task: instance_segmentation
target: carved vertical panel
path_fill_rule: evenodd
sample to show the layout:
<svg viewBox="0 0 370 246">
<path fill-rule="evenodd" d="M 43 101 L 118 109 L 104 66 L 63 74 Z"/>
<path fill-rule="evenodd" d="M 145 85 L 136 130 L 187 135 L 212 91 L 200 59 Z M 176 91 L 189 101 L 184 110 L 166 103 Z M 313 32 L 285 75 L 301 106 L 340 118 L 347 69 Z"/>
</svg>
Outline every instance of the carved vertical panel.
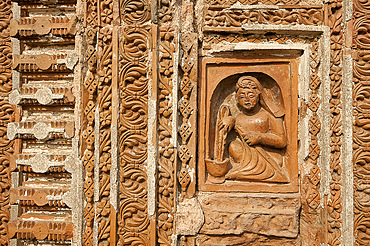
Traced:
<svg viewBox="0 0 370 246">
<path fill-rule="evenodd" d="M 196 105 L 198 66 L 198 50 L 197 33 L 184 33 L 181 37 L 181 41 L 180 41 L 183 54 L 181 68 L 184 74 L 183 74 L 180 86 L 181 98 L 181 103 L 179 110 L 182 117 L 182 121 L 179 130 L 179 134 L 181 138 L 181 145 L 178 154 L 181 164 L 180 172 L 178 178 L 181 188 L 181 197 L 185 196 L 190 197 L 194 195 L 195 191 L 195 176 L 191 177 L 189 173 L 195 174 L 196 166 L 196 116 L 195 111 Z"/>
<path fill-rule="evenodd" d="M 157 176 L 158 180 L 157 207 L 157 240 L 160 245 L 171 245 L 172 241 L 172 235 L 174 232 L 174 221 L 176 185 L 176 150 L 173 141 L 173 137 L 172 121 L 174 120 L 173 112 L 174 112 L 172 100 L 173 95 L 174 63 L 174 56 L 176 52 L 175 39 L 175 30 L 173 26 L 173 20 L 174 2 L 163 0 L 159 2 L 159 58 L 158 93 L 158 102 L 159 107 L 158 118 L 158 147 L 159 151 L 158 158 L 158 172 Z"/>
<path fill-rule="evenodd" d="M 84 2 L 84 27 L 95 28 L 99 25 L 100 21 L 100 18 L 98 10 L 98 0 L 89 0 Z"/>
<path fill-rule="evenodd" d="M 111 131 L 112 119 L 112 81 L 114 76 L 117 77 L 117 74 L 113 74 L 113 44 L 119 40 L 113 41 L 113 29 L 111 25 L 113 17 L 113 0 L 105 1 L 87 1 L 85 4 L 85 17 L 84 22 L 86 27 L 85 33 L 88 44 L 85 54 L 85 59 L 88 69 L 85 80 L 85 100 L 83 104 L 85 111 L 85 124 L 86 128 L 83 136 L 85 140 L 84 146 L 85 182 L 84 188 L 87 203 L 85 207 L 84 245 L 92 245 L 95 239 L 99 245 L 116 245 L 115 236 L 116 212 L 110 201 L 111 195 L 111 186 L 110 181 L 112 161 L 112 145 L 111 141 L 112 137 Z M 97 230 L 94 230 L 95 223 Z"/>
<path fill-rule="evenodd" d="M 99 200 L 96 212 L 98 217 L 97 222 L 99 223 L 98 240 L 99 245 L 111 245 L 111 237 L 110 233 L 111 227 L 110 223 L 112 214 L 111 215 L 110 192 L 110 173 L 112 161 L 111 156 L 112 149 L 111 142 L 112 105 L 112 60 L 113 52 L 112 29 L 108 27 L 106 27 L 99 30 L 99 38 L 98 45 L 99 49 L 98 56 L 98 94 L 97 103 L 99 111 L 99 193 Z"/>
<path fill-rule="evenodd" d="M 4 0 L 0 2 L 0 10 L 1 14 L 0 19 L 0 112 L 2 112 L 0 116 L 0 185 L 0 244 L 1 246 L 9 244 L 8 232 L 9 233 L 7 222 L 8 223 L 10 219 L 10 201 L 9 192 L 11 185 L 11 171 L 13 171 L 15 167 L 13 152 L 14 153 L 13 146 L 15 142 L 9 140 L 6 135 L 8 123 L 14 121 L 14 112 L 15 108 L 8 103 L 8 94 L 10 93 L 12 86 L 11 75 L 12 77 L 12 47 L 10 39 L 10 33 L 9 26 L 12 15 L 11 11 L 12 3 Z"/>
<path fill-rule="evenodd" d="M 368 82 L 370 78 L 369 59 L 370 40 L 368 36 L 370 19 L 369 15 L 370 7 L 368 1 L 364 1 L 354 0 L 353 39 L 353 57 L 354 61 L 353 74 L 353 83 L 354 81 L 353 95 L 354 115 L 355 119 L 353 131 L 353 163 L 354 185 L 354 227 L 355 245 L 364 245 L 368 244 L 370 235 L 369 230 L 370 226 L 370 207 L 368 195 L 370 177 L 369 166 L 369 143 L 370 143 L 368 122 L 370 118 L 369 109 L 369 98 L 370 88 Z"/>
<path fill-rule="evenodd" d="M 148 96 L 149 82 L 152 77 L 150 58 L 152 46 L 152 27 L 148 22 L 150 19 L 150 2 L 145 0 L 139 1 L 133 1 L 128 0 L 120 2 L 121 19 L 125 24 L 120 28 L 119 54 L 119 78 L 120 100 L 119 131 L 119 152 L 120 156 L 119 171 L 119 200 L 118 223 L 118 245 L 131 245 L 135 244 L 148 245 L 150 241 L 149 228 L 151 222 L 148 212 L 148 179 L 147 175 L 148 141 Z"/>
<path fill-rule="evenodd" d="M 227 51 L 228 46 L 232 49 L 237 47 L 243 50 L 243 46 L 248 47 L 247 42 L 263 45 L 272 42 L 284 43 L 285 39 L 290 38 L 295 43 L 310 43 L 311 48 L 311 52 L 309 60 L 309 71 L 310 75 L 308 88 L 305 93 L 309 93 L 309 100 L 302 105 L 303 118 L 306 114 L 306 106 L 309 110 L 308 115 L 308 128 L 309 146 L 307 155 L 301 167 L 300 180 L 301 185 L 302 207 L 300 220 L 301 222 L 301 239 L 304 244 L 310 243 L 317 245 L 324 242 L 324 237 L 327 232 L 322 233 L 325 226 L 323 219 L 323 204 L 320 192 L 327 187 L 321 187 L 321 172 L 320 167 L 326 169 L 327 162 L 324 163 L 322 148 L 328 149 L 328 146 L 323 146 L 321 138 L 322 134 L 322 121 L 321 115 L 323 111 L 322 102 L 322 80 L 329 74 L 325 74 L 322 61 L 323 52 L 322 51 L 324 44 L 326 49 L 329 48 L 323 36 L 313 35 L 304 41 L 302 36 L 292 37 L 282 34 L 261 36 L 253 35 L 258 26 L 268 29 L 274 27 L 274 34 L 278 28 L 276 25 L 292 30 L 297 24 L 304 25 L 308 28 L 310 27 L 324 24 L 324 6 L 315 5 L 311 1 L 312 7 L 295 6 L 298 8 L 287 8 L 282 5 L 277 5 L 275 9 L 262 8 L 256 9 L 230 8 L 224 11 L 224 5 L 229 6 L 233 4 L 226 1 L 221 3 L 217 1 L 207 1 L 204 13 L 204 26 L 203 30 L 206 34 L 204 39 L 203 46 L 205 50 L 204 54 L 210 54 L 212 57 L 212 50 L 216 50 L 215 54 L 220 55 L 223 50 Z M 231 33 L 240 31 L 242 30 L 248 32 L 249 37 Z M 214 33 L 219 33 L 221 32 L 226 33 L 217 38 Z M 272 3 L 267 1 L 267 4 L 279 4 L 279 0 Z M 336 227 L 341 218 L 336 218 L 337 222 L 334 222 Z M 300 100 L 306 97 L 299 95 Z M 336 178 L 335 170 L 332 177 Z M 341 139 L 340 134 L 334 133 Z M 333 217 L 338 215 L 333 213 Z M 237 45 L 239 42 L 244 44 Z M 248 4 L 248 1 L 242 4 Z"/>
<path fill-rule="evenodd" d="M 97 30 L 90 27 L 86 29 L 85 35 L 85 39 L 87 42 L 87 49 L 84 55 L 84 61 L 88 68 L 82 89 L 82 109 L 84 110 L 82 132 L 82 139 L 81 152 L 83 164 L 85 168 L 84 189 L 86 204 L 84 207 L 84 228 L 83 241 L 84 245 L 89 246 L 93 245 L 93 227 L 95 215 L 94 204 L 94 172 L 95 158 L 94 154 L 95 138 L 94 124 L 96 105 L 97 91 L 98 83 L 96 74 L 97 54 L 95 48 L 97 40 Z"/>
<path fill-rule="evenodd" d="M 328 236 L 327 241 L 328 245 L 341 245 L 341 234 L 342 220 L 341 216 L 342 208 L 342 180 L 341 176 L 342 172 L 341 153 L 342 141 L 342 128 L 341 111 L 342 107 L 341 102 L 342 78 L 342 59 L 343 29 L 342 25 L 343 17 L 342 2 L 340 1 L 328 4 L 328 21 L 327 25 L 331 28 L 331 48 L 330 71 L 330 77 L 331 83 L 330 90 L 331 96 L 330 103 L 331 121 L 330 125 L 331 133 L 331 151 L 330 168 L 331 176 L 329 201 L 327 205 L 328 209 Z"/>
<path fill-rule="evenodd" d="M 319 46 L 318 40 L 316 39 L 311 43 L 310 66 L 310 77 L 309 86 L 311 90 L 308 106 L 312 113 L 312 115 L 309 120 L 309 129 L 310 137 L 309 154 L 308 159 L 305 163 L 310 170 L 308 176 L 303 178 L 308 179 L 307 190 L 305 193 L 306 200 L 303 206 L 307 206 L 303 209 L 309 213 L 304 215 L 306 215 L 312 229 L 306 228 L 306 230 L 310 230 L 312 237 L 310 240 L 316 244 L 322 243 L 321 231 L 320 216 L 319 212 L 321 197 L 319 192 L 321 177 L 321 172 L 318 164 L 318 160 L 321 150 L 318 140 L 318 135 L 321 129 L 321 122 L 317 113 L 321 103 L 321 99 L 317 94 L 321 84 L 321 80 L 319 74 L 319 70 L 321 63 L 321 58 L 318 52 Z"/>
<path fill-rule="evenodd" d="M 172 104 L 170 100 L 172 93 L 173 65 L 173 55 L 175 51 L 175 47 L 173 43 L 174 39 L 174 29 L 170 26 L 160 26 L 160 39 L 159 43 L 162 54 L 159 58 L 159 83 L 159 118 L 158 122 L 159 126 L 159 149 L 158 172 L 159 185 L 158 194 L 158 242 L 162 245 L 171 245 L 171 236 L 173 232 L 173 224 L 175 200 L 175 149 L 173 143 L 171 143 L 172 133 L 172 117 L 173 111 Z"/>
</svg>

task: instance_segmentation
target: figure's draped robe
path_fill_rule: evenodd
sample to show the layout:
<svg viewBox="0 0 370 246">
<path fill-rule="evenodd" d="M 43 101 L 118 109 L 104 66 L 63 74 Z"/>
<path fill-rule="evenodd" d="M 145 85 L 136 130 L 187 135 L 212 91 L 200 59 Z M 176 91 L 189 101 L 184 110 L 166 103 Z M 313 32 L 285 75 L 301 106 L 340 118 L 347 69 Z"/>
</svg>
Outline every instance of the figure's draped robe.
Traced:
<svg viewBox="0 0 370 246">
<path fill-rule="evenodd" d="M 230 162 L 232 167 L 226 175 L 226 179 L 231 180 L 246 180 L 264 182 L 274 182 L 285 183 L 289 182 L 288 175 L 283 163 L 283 154 L 281 153 L 282 149 L 277 149 L 261 145 L 255 145 L 251 146 L 247 144 L 241 135 L 237 132 L 237 137 L 233 142 L 241 146 L 242 152 L 240 161 L 236 162 L 230 154 Z M 234 117 L 241 112 L 236 105 L 237 104 L 235 93 L 226 98 L 220 108 L 221 108 L 227 105 L 235 105 L 233 108 L 233 106 L 229 107 L 231 115 Z"/>
<path fill-rule="evenodd" d="M 281 154 L 267 151 L 265 147 L 257 145 L 250 146 L 246 143 L 242 137 L 238 137 L 235 141 L 240 142 L 237 144 L 241 144 L 243 149 L 242 158 L 240 162 L 235 162 L 231 156 L 230 161 L 233 167 L 226 175 L 226 179 L 235 180 L 250 180 L 266 182 L 280 182 L 284 183 L 288 182 L 287 174 L 282 165 L 282 158 Z"/>
</svg>

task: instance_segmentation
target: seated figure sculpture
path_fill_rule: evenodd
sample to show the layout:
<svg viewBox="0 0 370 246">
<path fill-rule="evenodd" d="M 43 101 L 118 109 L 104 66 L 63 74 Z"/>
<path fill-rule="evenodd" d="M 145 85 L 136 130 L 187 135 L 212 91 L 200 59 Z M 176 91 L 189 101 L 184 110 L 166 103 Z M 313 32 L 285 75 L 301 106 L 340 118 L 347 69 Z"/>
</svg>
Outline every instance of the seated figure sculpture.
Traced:
<svg viewBox="0 0 370 246">
<path fill-rule="evenodd" d="M 206 160 L 208 173 L 210 174 L 208 181 L 216 183 L 221 183 L 225 180 L 239 180 L 263 182 L 272 182 L 285 183 L 289 182 L 287 173 L 283 163 L 283 151 L 287 144 L 283 117 L 284 119 L 283 105 L 277 105 L 267 91 L 255 77 L 251 76 L 243 76 L 238 79 L 235 89 L 235 92 L 228 96 L 222 104 L 218 111 L 215 135 L 214 152 L 214 160 Z M 224 165 L 225 171 L 218 174 L 221 167 L 216 164 Z M 226 159 L 224 154 L 228 144 L 228 156 Z M 228 136 L 232 136 L 228 142 Z"/>
</svg>

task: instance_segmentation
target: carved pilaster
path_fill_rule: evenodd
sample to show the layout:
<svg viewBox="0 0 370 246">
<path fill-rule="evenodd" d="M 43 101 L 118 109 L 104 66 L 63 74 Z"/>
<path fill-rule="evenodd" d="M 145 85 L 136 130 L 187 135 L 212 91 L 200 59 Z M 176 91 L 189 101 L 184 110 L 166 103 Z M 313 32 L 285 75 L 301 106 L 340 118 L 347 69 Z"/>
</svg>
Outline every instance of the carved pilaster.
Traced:
<svg viewBox="0 0 370 246">
<path fill-rule="evenodd" d="M 370 4 L 366 1 L 354 0 L 353 27 L 353 58 L 354 62 L 353 67 L 353 98 L 354 112 L 353 145 L 353 150 L 354 200 L 354 227 L 355 245 L 367 245 L 369 238 L 370 207 L 367 190 L 370 188 L 369 184 L 370 182 L 369 161 L 369 145 L 370 141 L 368 124 L 370 116 L 369 111 L 369 105 L 368 97 L 370 90 L 368 82 L 370 78 L 369 59 L 370 39 L 368 38 L 370 18 L 368 14 L 370 10 Z"/>
<path fill-rule="evenodd" d="M 150 2 L 145 0 L 137 1 L 126 0 L 120 2 L 121 21 L 124 23 L 119 30 L 119 89 L 120 93 L 119 128 L 119 153 L 120 157 L 119 166 L 119 200 L 118 223 L 117 227 L 118 233 L 118 245 L 127 245 L 138 244 L 147 245 L 151 242 L 152 238 L 150 234 L 155 227 L 148 211 L 148 174 L 149 170 L 148 157 L 148 145 L 153 144 L 148 142 L 148 93 L 151 86 L 151 79 L 156 71 L 152 71 L 151 59 L 152 45 L 152 26 L 150 22 Z"/>
<path fill-rule="evenodd" d="M 13 3 L 4 0 L 0 2 L 0 13 L 1 11 L 0 20 L 0 111 L 2 112 L 0 116 L 0 175 L 0 245 L 9 245 L 9 227 L 7 223 L 10 221 L 10 200 L 9 193 L 11 185 L 11 173 L 15 168 L 13 164 L 14 162 L 14 141 L 9 140 L 6 134 L 7 128 L 7 124 L 15 120 L 14 113 L 15 107 L 9 104 L 8 96 L 11 90 L 12 86 L 12 46 L 10 38 L 10 30 L 9 26 L 12 15 L 11 8 Z"/>
</svg>

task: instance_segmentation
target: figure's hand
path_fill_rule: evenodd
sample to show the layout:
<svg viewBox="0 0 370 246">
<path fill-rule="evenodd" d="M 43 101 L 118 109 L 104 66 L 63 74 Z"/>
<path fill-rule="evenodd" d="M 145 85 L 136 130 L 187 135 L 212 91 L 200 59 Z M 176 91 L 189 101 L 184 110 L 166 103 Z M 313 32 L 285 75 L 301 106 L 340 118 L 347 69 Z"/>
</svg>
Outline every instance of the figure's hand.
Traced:
<svg viewBox="0 0 370 246">
<path fill-rule="evenodd" d="M 218 128 L 219 130 L 224 129 L 228 132 L 233 126 L 235 121 L 235 119 L 234 118 L 230 116 L 226 116 L 219 120 L 217 124 L 218 124 Z"/>
<path fill-rule="evenodd" d="M 252 145 L 260 144 L 261 142 L 261 134 L 259 133 L 249 131 L 247 132 L 243 135 L 243 137 L 245 140 L 247 144 Z"/>
</svg>

